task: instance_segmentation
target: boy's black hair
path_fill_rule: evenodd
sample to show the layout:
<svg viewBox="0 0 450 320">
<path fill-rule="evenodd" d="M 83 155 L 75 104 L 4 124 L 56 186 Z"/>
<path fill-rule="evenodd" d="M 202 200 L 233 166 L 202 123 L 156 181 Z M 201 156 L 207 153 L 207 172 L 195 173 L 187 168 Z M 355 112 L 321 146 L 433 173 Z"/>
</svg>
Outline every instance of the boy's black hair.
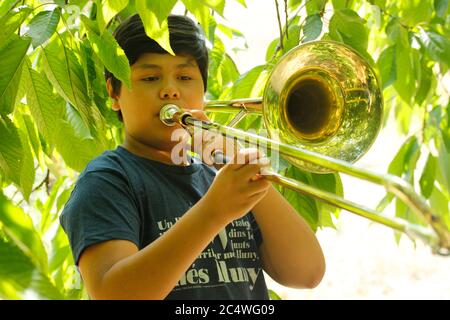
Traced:
<svg viewBox="0 0 450 320">
<path fill-rule="evenodd" d="M 200 27 L 188 17 L 180 15 L 169 15 L 168 20 L 171 47 L 175 54 L 188 54 L 195 59 L 199 67 L 203 81 L 205 93 L 207 88 L 208 68 L 208 53 L 205 42 L 203 33 Z M 122 22 L 114 32 L 114 37 L 127 56 L 131 67 L 143 53 L 168 53 L 157 42 L 147 36 L 140 15 L 136 14 Z M 111 77 L 111 82 L 113 93 L 117 95 L 120 93 L 121 81 L 114 77 L 112 73 L 106 70 L 105 75 L 106 80 Z M 122 114 L 118 110 L 118 117 L 122 122 Z"/>
</svg>

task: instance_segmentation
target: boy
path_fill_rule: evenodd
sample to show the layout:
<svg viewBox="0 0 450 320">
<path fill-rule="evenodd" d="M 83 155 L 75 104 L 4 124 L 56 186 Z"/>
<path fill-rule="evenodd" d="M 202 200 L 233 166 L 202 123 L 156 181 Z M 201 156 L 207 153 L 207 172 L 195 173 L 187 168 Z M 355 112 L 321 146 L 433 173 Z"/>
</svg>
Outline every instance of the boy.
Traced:
<svg viewBox="0 0 450 320">
<path fill-rule="evenodd" d="M 218 170 L 186 155 L 180 165 L 174 165 L 170 154 L 177 142 L 171 141 L 172 133 L 181 127 L 166 127 L 159 119 L 159 110 L 164 104 L 173 103 L 185 109 L 198 110 L 193 113 L 204 119 L 202 112 L 207 78 L 208 57 L 202 33 L 194 22 L 187 17 L 171 15 L 168 19 L 171 45 L 177 56 L 170 55 L 146 35 L 140 17 L 136 15 L 123 22 L 115 32 L 115 37 L 130 61 L 132 88 L 128 89 L 107 72 L 107 89 L 113 101 L 112 107 L 124 121 L 125 137 L 123 145 L 94 159 L 81 174 L 60 219 L 63 227 L 68 234 L 75 261 L 91 298 L 98 299 L 269 299 L 262 269 L 276 281 L 287 286 L 302 288 L 313 288 L 320 282 L 325 270 L 324 256 L 314 234 L 302 218 L 272 186 L 258 175 L 263 163 L 254 163 L 260 156 L 255 150 L 241 149 L 231 162 Z M 243 157 L 246 162 L 237 164 L 235 159 Z"/>
</svg>

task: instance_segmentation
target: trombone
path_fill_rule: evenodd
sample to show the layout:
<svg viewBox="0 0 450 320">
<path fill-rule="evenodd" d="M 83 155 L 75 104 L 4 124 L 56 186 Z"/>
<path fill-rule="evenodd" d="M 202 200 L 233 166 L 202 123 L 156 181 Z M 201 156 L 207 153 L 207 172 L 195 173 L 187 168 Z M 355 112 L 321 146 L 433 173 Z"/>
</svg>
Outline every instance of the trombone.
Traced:
<svg viewBox="0 0 450 320">
<path fill-rule="evenodd" d="M 269 77 L 262 98 L 225 101 L 210 101 L 205 104 L 205 111 L 237 113 L 231 122 L 226 125 L 195 119 L 190 112 L 172 104 L 164 105 L 160 111 L 160 120 L 169 127 L 178 124 L 186 128 L 199 128 L 210 131 L 254 145 L 279 152 L 288 162 L 307 171 L 319 173 L 340 172 L 380 185 L 403 201 L 414 212 L 428 223 L 431 228 L 413 224 L 405 220 L 384 215 L 372 209 L 333 194 L 279 174 L 273 170 L 264 173 L 264 177 L 287 188 L 313 197 L 327 203 L 354 213 L 403 233 L 414 239 L 420 239 L 432 248 L 435 254 L 450 255 L 450 232 L 440 217 L 434 215 L 425 199 L 414 191 L 411 185 L 399 177 L 389 174 L 381 174 L 351 165 L 370 149 L 382 125 L 383 100 L 376 74 L 367 61 L 351 48 L 343 44 L 332 41 L 312 41 L 298 46 L 287 53 L 276 64 Z M 233 126 L 248 113 L 262 114 L 269 136 L 278 136 L 278 141 L 233 128 Z"/>
</svg>

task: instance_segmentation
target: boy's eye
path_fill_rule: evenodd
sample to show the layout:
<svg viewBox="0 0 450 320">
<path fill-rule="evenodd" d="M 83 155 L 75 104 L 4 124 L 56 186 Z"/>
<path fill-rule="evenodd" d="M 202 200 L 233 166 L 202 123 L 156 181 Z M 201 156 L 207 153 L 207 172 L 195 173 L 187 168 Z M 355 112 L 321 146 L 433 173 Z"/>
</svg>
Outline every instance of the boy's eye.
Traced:
<svg viewBox="0 0 450 320">
<path fill-rule="evenodd" d="M 155 81 L 159 80 L 159 77 L 157 76 L 150 76 L 143 79 L 145 81 Z"/>
<path fill-rule="evenodd" d="M 190 80 L 193 79 L 189 76 L 180 76 L 179 79 L 182 80 Z"/>
</svg>

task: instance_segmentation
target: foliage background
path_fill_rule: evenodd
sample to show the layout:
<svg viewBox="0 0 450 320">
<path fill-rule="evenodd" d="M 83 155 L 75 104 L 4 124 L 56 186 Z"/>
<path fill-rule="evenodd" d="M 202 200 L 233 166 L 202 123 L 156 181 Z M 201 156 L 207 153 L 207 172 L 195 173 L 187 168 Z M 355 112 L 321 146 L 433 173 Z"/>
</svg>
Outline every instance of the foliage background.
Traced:
<svg viewBox="0 0 450 320">
<path fill-rule="evenodd" d="M 210 45 L 210 72 L 207 99 L 226 99 L 261 96 L 268 75 L 276 62 L 284 53 L 300 43 L 317 39 L 332 39 L 346 43 L 360 52 L 374 65 L 381 79 L 385 101 L 385 119 L 394 116 L 398 129 L 406 139 L 385 171 L 401 176 L 416 186 L 418 191 L 428 199 L 434 211 L 441 216 L 450 230 L 449 200 L 450 164 L 449 94 L 445 85 L 450 59 L 448 0 L 408 1 L 361 1 L 357 0 L 275 1 L 273 14 L 277 16 L 279 34 L 266 49 L 266 62 L 241 75 L 232 56 L 233 50 L 245 50 L 245 35 L 227 25 L 223 7 L 232 0 L 170 1 L 138 0 L 56 1 L 21 1 L 5 0 L 0 5 L 0 137 L 0 176 L 2 187 L 0 194 L 0 296 L 7 299 L 35 298 L 56 299 L 78 299 L 87 297 L 74 267 L 67 240 L 58 222 L 58 217 L 72 189 L 78 173 L 96 155 L 121 143 L 123 128 L 110 108 L 104 84 L 103 68 L 108 67 L 123 83 L 128 83 L 129 71 L 128 62 L 110 34 L 117 24 L 131 14 L 138 12 L 151 28 L 147 32 L 169 50 L 165 28 L 165 17 L 176 5 L 201 22 Z M 334 227 L 332 216 L 337 217 L 338 211 L 312 199 L 280 188 L 282 192 L 314 228 Z M 338 193 L 343 193 L 340 175 L 316 175 L 307 173 L 283 163 L 280 169 L 289 175 Z M 378 207 L 394 206 L 396 215 L 417 223 L 422 223 L 402 204 L 387 193 Z M 244 129 L 260 127 L 260 119 L 249 117 L 238 126 Z M 212 115 L 218 122 L 227 122 L 228 115 Z M 231 39 L 238 43 L 237 47 L 224 46 Z M 245 0 L 233 0 L 245 6 Z"/>
</svg>

